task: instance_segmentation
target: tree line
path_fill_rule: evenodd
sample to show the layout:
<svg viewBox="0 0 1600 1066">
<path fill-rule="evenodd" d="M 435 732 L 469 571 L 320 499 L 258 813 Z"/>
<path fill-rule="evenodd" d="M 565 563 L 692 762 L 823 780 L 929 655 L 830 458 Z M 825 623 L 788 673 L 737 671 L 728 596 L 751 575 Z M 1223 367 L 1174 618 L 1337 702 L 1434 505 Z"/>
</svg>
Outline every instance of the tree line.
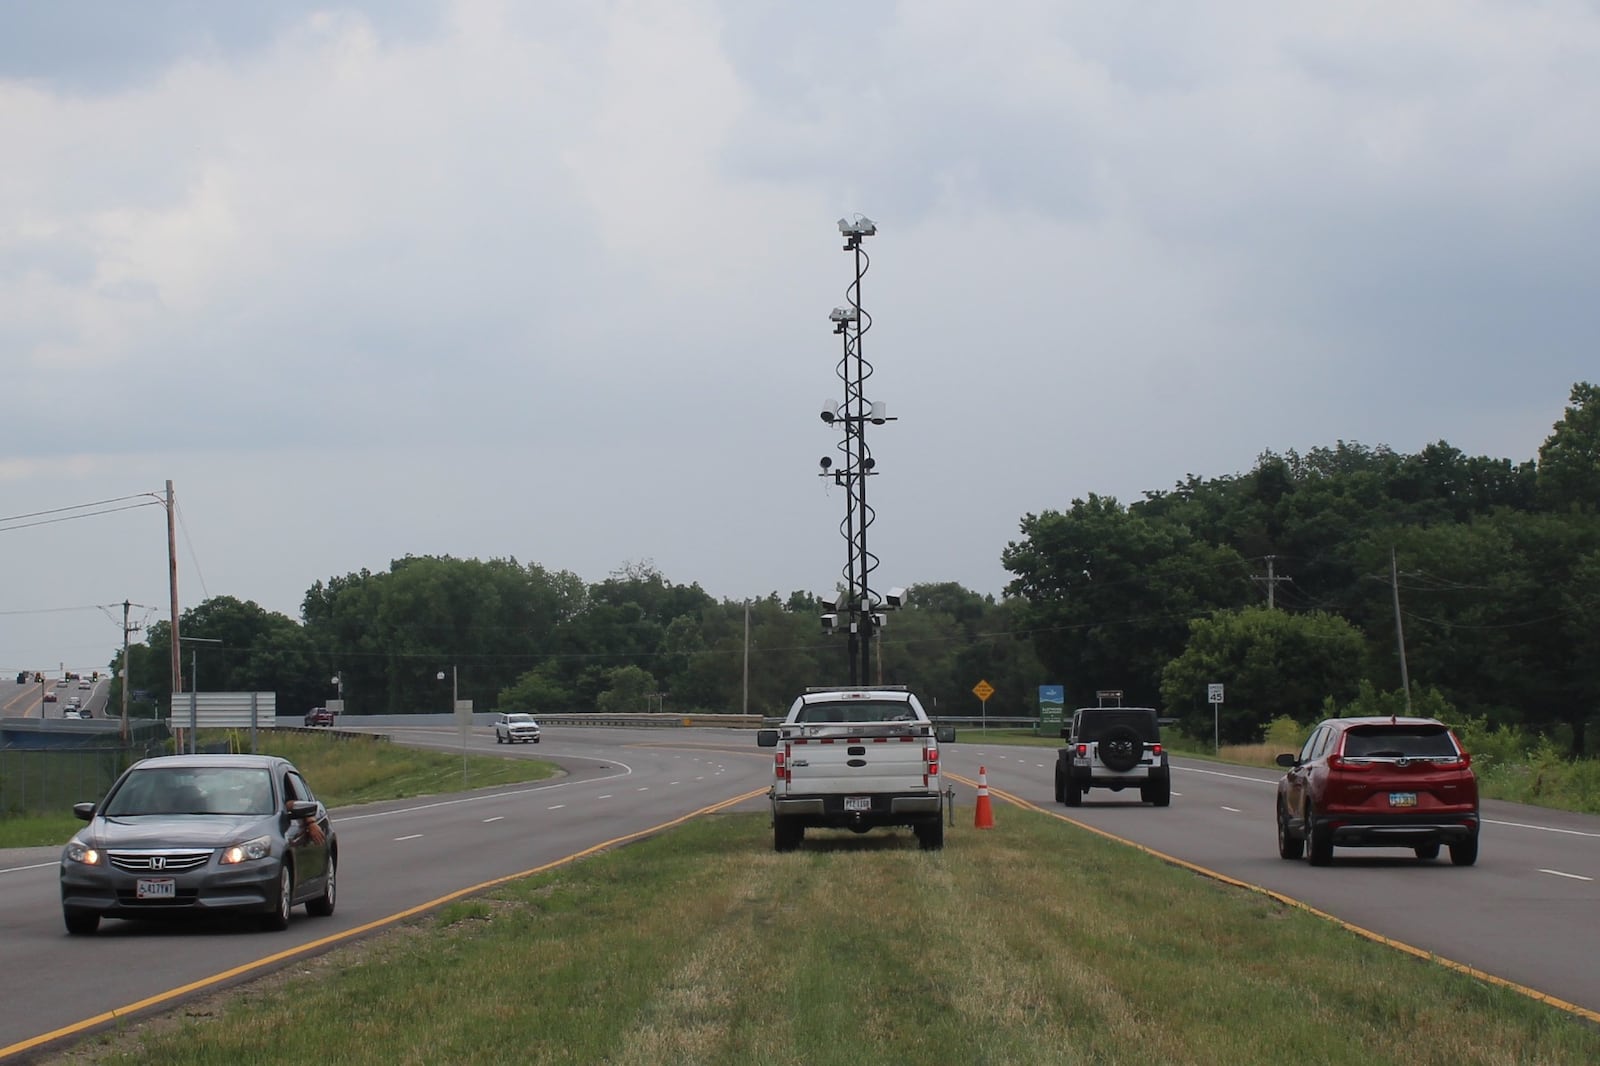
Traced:
<svg viewBox="0 0 1600 1066">
<path fill-rule="evenodd" d="M 1026 514 L 1000 558 L 1013 577 L 999 599 L 948 582 L 917 585 L 874 642 L 872 681 L 909 685 L 942 715 L 977 716 L 976 682 L 995 686 L 985 711 L 996 717 L 1033 716 L 1040 684 L 1064 684 L 1068 707 L 1092 702 L 1097 690 L 1121 689 L 1127 702 L 1161 707 L 1194 736 L 1249 743 L 1276 717 L 1309 722 L 1333 710 L 1400 703 L 1403 676 L 1414 705 L 1556 736 L 1575 753 L 1587 752 L 1600 675 L 1600 388 L 1580 382 L 1534 463 L 1467 455 L 1440 440 L 1413 454 L 1343 441 L 1305 453 L 1265 451 L 1246 474 L 1186 480 L 1129 504 L 1091 493 L 1065 509 Z M 820 606 L 809 592 L 717 601 L 696 584 L 675 584 L 647 563 L 629 564 L 599 583 L 517 560 L 408 556 L 388 566 L 316 582 L 305 594 L 299 621 L 228 596 L 210 598 L 180 616 L 180 634 L 221 641 L 187 646 L 181 661 L 205 691 L 275 691 L 280 713 L 299 713 L 343 693 L 348 714 L 448 711 L 452 678 L 478 709 L 781 713 L 804 686 L 848 681 L 845 638 L 820 632 Z M 170 694 L 170 626 L 163 621 L 129 652 L 132 686 L 163 706 Z M 1214 708 L 1205 697 L 1207 684 L 1224 683 L 1226 702 Z"/>
</svg>

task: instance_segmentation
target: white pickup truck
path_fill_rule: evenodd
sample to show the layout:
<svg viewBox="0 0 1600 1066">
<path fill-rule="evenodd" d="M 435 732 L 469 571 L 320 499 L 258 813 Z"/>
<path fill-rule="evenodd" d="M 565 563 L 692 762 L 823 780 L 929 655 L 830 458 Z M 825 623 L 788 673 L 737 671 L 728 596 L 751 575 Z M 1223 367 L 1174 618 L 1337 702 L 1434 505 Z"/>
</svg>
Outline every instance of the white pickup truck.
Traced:
<svg viewBox="0 0 1600 1066">
<path fill-rule="evenodd" d="M 862 833 L 876 827 L 911 825 L 922 850 L 935 850 L 943 847 L 945 804 L 940 773 L 939 744 L 954 741 L 954 726 L 935 726 L 915 696 L 901 686 L 870 688 L 812 688 L 796 699 L 781 727 L 759 730 L 757 745 L 774 748 L 774 782 L 770 790 L 775 851 L 791 851 L 799 846 L 808 827 L 843 828 Z"/>
</svg>

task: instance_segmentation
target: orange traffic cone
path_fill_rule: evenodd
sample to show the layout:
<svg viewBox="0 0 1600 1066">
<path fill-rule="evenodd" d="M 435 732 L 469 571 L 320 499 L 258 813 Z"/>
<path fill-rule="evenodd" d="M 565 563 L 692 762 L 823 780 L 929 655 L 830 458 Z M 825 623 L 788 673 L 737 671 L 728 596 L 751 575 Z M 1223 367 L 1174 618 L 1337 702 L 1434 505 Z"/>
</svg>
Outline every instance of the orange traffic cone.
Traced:
<svg viewBox="0 0 1600 1066">
<path fill-rule="evenodd" d="M 989 829 L 995 826 L 986 776 L 986 768 L 980 765 L 979 781 L 976 801 L 975 822 L 975 829 Z"/>
</svg>

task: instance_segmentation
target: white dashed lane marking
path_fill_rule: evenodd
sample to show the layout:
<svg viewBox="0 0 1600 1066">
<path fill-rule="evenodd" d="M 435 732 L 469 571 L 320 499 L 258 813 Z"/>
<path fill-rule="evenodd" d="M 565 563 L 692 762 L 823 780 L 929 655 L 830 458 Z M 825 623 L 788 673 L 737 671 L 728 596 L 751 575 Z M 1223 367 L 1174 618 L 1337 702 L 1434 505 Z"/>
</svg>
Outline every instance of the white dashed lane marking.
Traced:
<svg viewBox="0 0 1600 1066">
<path fill-rule="evenodd" d="M 1541 868 L 1539 872 L 1570 879 L 1588 882 L 1595 880 L 1587 876 L 1569 873 L 1552 869 L 1547 869 Z"/>
</svg>

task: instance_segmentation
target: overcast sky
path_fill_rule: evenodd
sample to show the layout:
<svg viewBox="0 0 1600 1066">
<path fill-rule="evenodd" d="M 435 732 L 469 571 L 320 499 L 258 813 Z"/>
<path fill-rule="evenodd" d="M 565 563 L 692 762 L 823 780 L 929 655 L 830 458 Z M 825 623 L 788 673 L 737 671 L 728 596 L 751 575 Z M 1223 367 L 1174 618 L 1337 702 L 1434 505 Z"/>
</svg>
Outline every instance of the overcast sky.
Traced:
<svg viewBox="0 0 1600 1066">
<path fill-rule="evenodd" d="M 176 484 L 181 607 L 225 593 L 295 617 L 310 584 L 413 554 L 514 558 L 595 581 L 638 561 L 723 599 L 833 588 L 845 563 L 843 492 L 815 475 L 839 436 L 817 418 L 823 399 L 842 394 L 829 316 L 852 277 L 834 220 L 860 211 L 879 223 L 863 293 L 873 398 L 899 420 L 871 431 L 876 587 L 946 580 L 998 595 L 1008 578 L 999 558 L 1022 518 L 1096 492 L 1129 502 L 1185 479 L 1247 472 L 1261 453 L 1354 441 L 1412 451 L 1441 438 L 1470 454 L 1532 460 L 1578 380 L 1593 380 L 1600 271 L 1600 8 L 1595 2 L 1217 3 L 511 2 L 0 1 L 0 518 L 129 497 L 151 505 L 52 524 L 0 523 L 0 668 L 105 667 L 121 637 L 121 600 L 139 623 L 166 617 L 166 522 L 152 494 Z"/>
</svg>

